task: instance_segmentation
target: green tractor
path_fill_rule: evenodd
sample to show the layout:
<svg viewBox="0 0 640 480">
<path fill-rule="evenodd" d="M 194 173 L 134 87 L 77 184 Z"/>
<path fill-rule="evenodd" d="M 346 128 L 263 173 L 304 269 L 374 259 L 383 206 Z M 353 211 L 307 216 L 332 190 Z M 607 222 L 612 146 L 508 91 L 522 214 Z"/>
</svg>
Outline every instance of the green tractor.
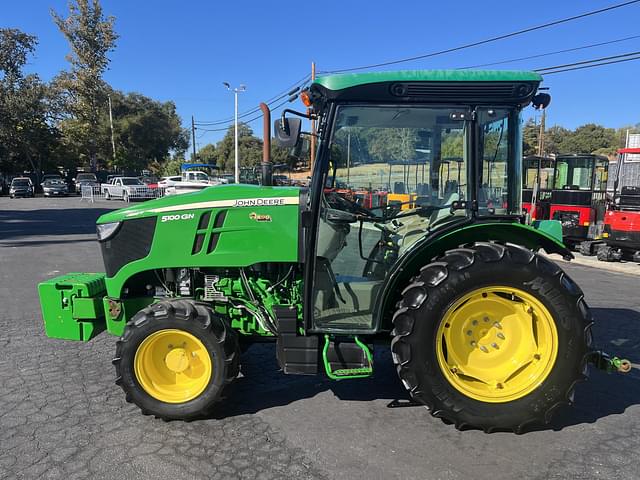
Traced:
<svg viewBox="0 0 640 480">
<path fill-rule="evenodd" d="M 301 94 L 310 114 L 286 110 L 275 123 L 275 137 L 284 146 L 295 147 L 302 142 L 301 117 L 317 120 L 317 159 L 309 188 L 269 186 L 269 163 L 265 163 L 263 185 L 221 185 L 184 195 L 161 198 L 105 214 L 96 222 L 106 273 L 70 273 L 38 285 L 47 336 L 87 341 L 103 329 L 117 336 L 115 358 L 116 382 L 143 413 L 167 419 L 192 419 L 207 415 L 239 372 L 240 350 L 255 341 L 274 340 L 279 364 L 285 374 L 324 374 L 335 380 L 364 378 L 374 374 L 373 345 L 389 345 L 398 375 L 414 401 L 457 427 L 520 431 L 531 424 L 546 423 L 558 406 L 571 403 L 575 384 L 586 378 L 588 360 L 610 369 L 628 370 L 629 364 L 591 349 L 591 317 L 581 290 L 559 266 L 536 252 L 540 249 L 572 258 L 561 241 L 561 224 L 551 221 L 525 225 L 522 207 L 521 108 L 548 100 L 547 94 L 535 95 L 542 77 L 532 72 L 407 71 L 323 76 Z M 426 164 L 420 201 L 409 208 L 365 208 L 344 191 L 384 190 L 389 166 L 400 161 Z M 458 158 L 457 184 L 445 185 L 440 171 L 445 158 Z"/>
</svg>

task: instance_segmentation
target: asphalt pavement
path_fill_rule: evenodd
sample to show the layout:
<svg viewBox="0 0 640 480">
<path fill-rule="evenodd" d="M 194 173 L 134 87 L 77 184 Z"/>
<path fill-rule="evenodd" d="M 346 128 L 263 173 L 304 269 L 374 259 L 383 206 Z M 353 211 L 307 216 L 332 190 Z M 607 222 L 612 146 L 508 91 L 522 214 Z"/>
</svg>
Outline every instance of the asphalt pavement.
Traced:
<svg viewBox="0 0 640 480">
<path fill-rule="evenodd" d="M 423 407 L 388 408 L 391 402 L 408 398 L 394 371 L 387 348 L 376 349 L 376 372 L 372 379 L 332 382 L 323 377 L 284 376 L 277 367 L 273 345 L 253 345 L 242 357 L 242 374 L 211 419 L 188 422 L 166 422 L 140 414 L 136 406 L 126 403 L 121 389 L 114 384 L 112 361 L 116 338 L 104 333 L 88 343 L 48 339 L 44 334 L 36 289 L 37 282 L 71 271 L 103 271 L 94 231 L 94 220 L 107 209 L 122 206 L 120 202 L 86 204 L 75 198 L 9 200 L 0 197 L 0 436 L 0 478 L 65 478 L 144 479 L 149 478 L 362 479 L 636 479 L 640 465 L 640 336 L 640 274 L 620 273 L 582 265 L 562 265 L 583 288 L 597 321 L 593 334 L 602 348 L 630 359 L 635 368 L 625 376 L 592 371 L 590 380 L 578 386 L 575 397 L 576 407 L 561 410 L 551 426 L 521 435 L 458 430 L 430 416 Z"/>
</svg>

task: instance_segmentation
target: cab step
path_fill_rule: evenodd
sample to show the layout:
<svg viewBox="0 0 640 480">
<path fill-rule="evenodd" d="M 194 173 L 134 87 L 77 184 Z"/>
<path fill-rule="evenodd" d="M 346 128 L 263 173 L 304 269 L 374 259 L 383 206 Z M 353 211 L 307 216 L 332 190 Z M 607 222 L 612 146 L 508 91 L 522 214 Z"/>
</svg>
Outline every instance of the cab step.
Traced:
<svg viewBox="0 0 640 480">
<path fill-rule="evenodd" d="M 371 348 L 356 336 L 352 337 L 339 337 L 328 335 L 324 335 L 324 346 L 322 352 L 322 356 L 325 369 L 327 376 L 334 380 L 363 378 L 367 378 L 373 374 L 373 357 Z"/>
</svg>

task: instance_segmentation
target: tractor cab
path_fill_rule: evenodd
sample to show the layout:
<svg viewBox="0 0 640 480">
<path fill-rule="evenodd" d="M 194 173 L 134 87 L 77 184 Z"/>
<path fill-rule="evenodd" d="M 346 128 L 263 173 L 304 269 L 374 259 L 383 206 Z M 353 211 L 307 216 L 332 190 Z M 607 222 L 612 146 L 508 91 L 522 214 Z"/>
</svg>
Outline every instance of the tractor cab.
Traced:
<svg viewBox="0 0 640 480">
<path fill-rule="evenodd" d="M 447 83 L 429 82 L 429 89 L 406 77 L 382 82 L 375 90 L 358 74 L 339 81 L 355 83 L 350 87 L 336 90 L 337 77 L 319 78 L 307 93 L 319 123 L 319 150 L 309 197 L 310 221 L 305 232 L 306 304 L 305 324 L 308 331 L 350 334 L 367 334 L 391 329 L 388 312 L 394 281 L 403 276 L 400 265 L 415 256 L 427 238 L 436 239 L 447 231 L 478 223 L 521 222 L 521 181 L 520 108 L 529 101 L 535 89 L 533 79 L 522 78 L 499 95 L 481 84 L 463 101 L 447 97 Z M 364 192 L 386 191 L 386 206 L 360 201 Z M 276 122 L 276 137 L 282 134 L 289 119 L 283 118 Z"/>
<path fill-rule="evenodd" d="M 587 242 L 583 249 L 587 254 L 587 250 L 592 250 L 592 241 L 599 239 L 602 232 L 604 215 L 606 208 L 606 191 L 608 176 L 608 159 L 603 156 L 587 154 L 567 154 L 556 156 L 553 185 L 551 196 L 550 218 L 562 222 L 564 242 L 570 246 L 577 246 L 583 242 Z"/>
<path fill-rule="evenodd" d="M 599 247 L 597 253 L 598 259 L 604 261 L 616 261 L 624 258 L 640 263 L 640 185 L 629 184 L 628 178 L 632 178 L 632 175 L 625 175 L 625 169 L 629 169 L 630 156 L 640 157 L 640 148 L 626 148 L 618 150 L 618 157 L 616 173 L 614 183 L 613 200 L 609 205 L 604 220 L 604 230 L 602 236 L 604 244 Z"/>
<path fill-rule="evenodd" d="M 528 156 L 523 159 L 523 189 L 522 193 L 523 209 L 529 215 L 531 220 L 542 219 L 550 219 L 551 196 L 553 180 L 554 166 L 555 160 L 549 157 L 533 156 Z"/>
</svg>

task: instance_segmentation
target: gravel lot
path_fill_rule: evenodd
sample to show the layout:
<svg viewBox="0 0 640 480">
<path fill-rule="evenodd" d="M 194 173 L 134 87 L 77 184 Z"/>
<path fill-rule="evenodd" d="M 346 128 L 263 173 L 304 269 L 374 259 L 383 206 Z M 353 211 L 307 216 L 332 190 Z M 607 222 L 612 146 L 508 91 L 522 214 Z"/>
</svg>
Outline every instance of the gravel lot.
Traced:
<svg viewBox="0 0 640 480">
<path fill-rule="evenodd" d="M 552 427 L 521 435 L 459 431 L 429 416 L 423 407 L 387 408 L 391 400 L 408 398 L 396 377 L 387 349 L 376 350 L 376 374 L 372 379 L 334 383 L 322 377 L 285 376 L 278 371 L 272 345 L 254 345 L 243 357 L 243 375 L 220 406 L 215 418 L 191 422 L 166 422 L 141 415 L 136 406 L 125 403 L 123 393 L 115 384 L 111 362 L 116 338 L 103 334 L 86 344 L 48 339 L 44 336 L 36 289 L 37 282 L 70 271 L 102 271 L 93 225 L 97 215 L 122 203 L 82 204 L 78 198 L 10 200 L 4 196 L 0 200 L 0 409 L 0 478 L 102 478 L 106 479 L 181 478 L 226 478 L 509 479 L 638 478 L 640 441 L 640 266 L 623 274 L 582 265 L 562 264 L 584 290 L 596 316 L 595 339 L 605 349 L 630 359 L 635 367 L 626 377 L 593 371 L 589 382 L 579 385 L 575 400 L 578 407 L 560 412 Z"/>
</svg>

